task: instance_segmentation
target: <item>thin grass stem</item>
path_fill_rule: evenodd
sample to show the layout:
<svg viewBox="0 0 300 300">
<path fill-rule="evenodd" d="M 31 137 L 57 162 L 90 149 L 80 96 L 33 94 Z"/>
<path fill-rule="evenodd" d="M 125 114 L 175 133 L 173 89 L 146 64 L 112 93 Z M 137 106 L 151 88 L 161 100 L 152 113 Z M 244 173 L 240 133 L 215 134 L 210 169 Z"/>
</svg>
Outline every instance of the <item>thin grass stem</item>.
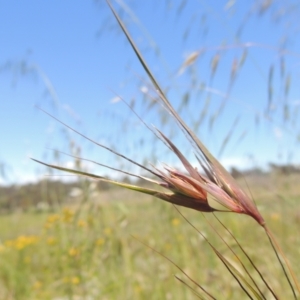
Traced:
<svg viewBox="0 0 300 300">
<path fill-rule="evenodd" d="M 213 230 L 225 244 L 228 248 L 233 254 L 239 262 L 259 292 L 262 298 L 265 299 L 267 299 L 266 298 L 256 282 L 249 272 L 244 264 L 233 249 L 233 248 L 229 246 L 229 245 L 221 235 L 208 220 L 203 213 L 202 215 Z M 233 238 L 241 250 L 245 253 L 244 249 L 241 246 L 237 241 L 235 237 L 230 232 L 223 223 L 219 220 L 215 214 L 214 215 L 214 216 L 224 228 Z M 248 256 L 247 256 L 250 261 L 253 266 L 254 264 Z"/>
<path fill-rule="evenodd" d="M 148 245 L 144 242 L 133 236 L 133 238 L 134 238 L 141 243 L 147 247 L 161 256 L 167 260 L 171 263 L 178 269 L 192 282 L 198 287 L 206 294 L 212 299 L 216 300 L 217 299 L 213 296 L 207 291 L 198 283 L 188 275 L 185 271 L 169 258 L 157 250 Z"/>
<path fill-rule="evenodd" d="M 217 251 L 216 254 L 220 259 L 223 263 L 227 269 L 235 279 L 238 283 L 242 290 L 246 293 L 249 298 L 253 300 L 253 298 L 246 289 L 238 278 L 227 264 L 226 260 L 225 259 L 222 255 L 222 254 Z"/>
<path fill-rule="evenodd" d="M 288 275 L 281 259 L 278 253 L 279 252 L 283 259 L 292 277 L 298 291 L 299 293 L 300 291 L 299 284 L 293 271 L 283 251 L 280 246 L 276 240 L 274 236 L 267 226 L 264 226 L 265 231 L 268 237 L 272 247 L 281 266 L 287 280 L 290 286 L 294 296 L 294 299 L 298 299 L 296 295 L 296 293 Z"/>
<path fill-rule="evenodd" d="M 188 284 L 183 280 L 176 275 L 174 275 L 175 278 L 187 287 L 199 298 L 203 300 L 205 300 L 205 298 L 204 298 Z"/>
<path fill-rule="evenodd" d="M 256 266 L 252 260 L 244 249 L 235 237 L 231 232 L 221 221 L 216 215 L 215 213 L 214 215 L 215 217 L 218 221 L 230 235 L 235 241 L 238 246 L 256 271 L 259 275 L 262 280 L 270 292 L 271 292 L 275 299 L 279 299 L 278 297 L 273 290 L 269 285 L 265 279 L 262 274 Z M 264 299 L 266 299 L 264 295 L 262 293 L 262 297 L 263 295 Z M 256 284 L 254 281 L 253 283 L 256 285 Z"/>
<path fill-rule="evenodd" d="M 195 229 L 204 239 L 209 245 L 222 262 L 228 270 L 236 280 L 245 293 L 249 296 L 249 298 L 253 299 L 249 293 L 238 278 L 230 268 L 229 265 L 229 263 L 225 257 L 216 249 L 202 233 L 202 232 L 195 227 L 181 212 L 175 205 L 173 205 L 174 207 L 177 211 L 191 227 Z M 255 290 L 251 287 L 252 292 L 254 293 L 257 299 L 261 299 L 261 298 Z M 251 286 L 242 278 L 246 285 Z"/>
</svg>

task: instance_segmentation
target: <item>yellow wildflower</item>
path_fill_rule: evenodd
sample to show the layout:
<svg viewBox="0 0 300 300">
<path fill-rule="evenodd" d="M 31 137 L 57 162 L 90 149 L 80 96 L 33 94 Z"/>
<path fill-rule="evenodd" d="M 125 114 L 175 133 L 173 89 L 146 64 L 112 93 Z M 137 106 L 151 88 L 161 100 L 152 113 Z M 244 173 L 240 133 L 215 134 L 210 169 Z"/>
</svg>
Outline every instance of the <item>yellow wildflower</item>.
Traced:
<svg viewBox="0 0 300 300">
<path fill-rule="evenodd" d="M 43 284 L 39 281 L 37 281 L 33 284 L 33 288 L 36 289 L 40 289 L 42 285 Z"/>
<path fill-rule="evenodd" d="M 74 212 L 68 208 L 64 208 L 63 211 L 63 220 L 65 223 L 69 223 L 73 220 Z"/>
<path fill-rule="evenodd" d="M 75 276 L 71 278 L 71 281 L 74 285 L 78 285 L 80 282 L 80 278 L 76 276 Z"/>
<path fill-rule="evenodd" d="M 73 257 L 78 256 L 80 252 L 79 249 L 75 248 L 76 247 L 71 247 L 68 252 L 69 256 Z"/>
<path fill-rule="evenodd" d="M 49 215 L 44 226 L 44 227 L 48 229 L 50 228 L 60 220 L 60 216 L 57 214 L 51 214 L 53 215 Z"/>
<path fill-rule="evenodd" d="M 87 227 L 87 225 L 86 221 L 82 220 L 79 220 L 77 224 L 78 227 L 83 228 Z"/>
<path fill-rule="evenodd" d="M 106 241 L 102 238 L 100 238 L 96 240 L 96 245 L 98 246 L 102 246 L 105 242 Z"/>
<path fill-rule="evenodd" d="M 5 242 L 5 246 L 12 248 L 14 248 L 18 250 L 21 250 L 26 247 L 34 244 L 38 242 L 39 237 L 35 236 L 28 236 L 22 235 L 13 240 L 8 240 Z"/>
<path fill-rule="evenodd" d="M 57 244 L 57 241 L 55 237 L 51 236 L 47 238 L 47 244 L 49 245 L 53 245 Z"/>
<path fill-rule="evenodd" d="M 180 219 L 176 218 L 173 218 L 171 222 L 174 227 L 178 226 L 180 223 L 181 222 Z"/>
</svg>

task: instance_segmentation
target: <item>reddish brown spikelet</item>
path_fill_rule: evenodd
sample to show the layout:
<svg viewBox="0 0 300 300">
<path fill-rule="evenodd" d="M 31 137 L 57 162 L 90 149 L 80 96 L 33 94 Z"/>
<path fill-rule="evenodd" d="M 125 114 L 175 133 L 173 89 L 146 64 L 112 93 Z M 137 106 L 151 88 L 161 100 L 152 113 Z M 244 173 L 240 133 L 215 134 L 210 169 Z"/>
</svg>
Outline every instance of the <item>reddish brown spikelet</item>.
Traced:
<svg viewBox="0 0 300 300">
<path fill-rule="evenodd" d="M 236 181 L 224 168 L 217 160 L 213 162 L 206 158 L 208 168 L 204 168 L 205 171 L 211 179 L 211 181 L 206 187 L 206 191 L 211 194 L 222 204 L 233 212 L 245 214 L 250 216 L 254 218 L 261 226 L 265 226 L 265 222 L 254 203 L 250 198 L 240 187 Z"/>
<path fill-rule="evenodd" d="M 234 179 L 215 158 L 210 159 L 203 152 L 203 159 L 199 161 L 207 176 L 205 177 L 198 173 L 177 148 L 168 138 L 159 131 L 160 134 L 183 164 L 189 175 L 186 175 L 176 170 L 166 166 L 165 168 L 168 172 L 170 176 L 167 176 L 159 170 L 157 170 L 168 184 L 170 189 L 176 190 L 177 193 L 181 193 L 195 199 L 201 199 L 202 203 L 206 203 L 208 207 L 210 207 L 207 200 L 207 193 L 213 196 L 215 200 L 232 212 L 246 214 L 254 218 L 259 224 L 263 226 L 265 222 L 252 201 L 238 185 Z"/>
</svg>

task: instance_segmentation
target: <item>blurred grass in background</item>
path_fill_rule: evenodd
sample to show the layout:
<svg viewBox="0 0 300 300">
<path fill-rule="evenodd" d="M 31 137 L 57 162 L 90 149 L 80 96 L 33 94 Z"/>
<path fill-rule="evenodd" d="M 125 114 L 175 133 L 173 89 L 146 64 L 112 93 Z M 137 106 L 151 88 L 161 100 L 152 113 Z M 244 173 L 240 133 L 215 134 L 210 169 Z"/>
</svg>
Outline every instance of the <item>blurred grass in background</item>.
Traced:
<svg viewBox="0 0 300 300">
<path fill-rule="evenodd" d="M 184 285 L 175 279 L 174 274 L 187 281 L 182 273 L 172 264 L 137 240 L 142 241 L 167 256 L 199 283 L 213 292 L 218 299 L 243 299 L 244 295 L 240 288 L 198 233 L 184 220 L 172 206 L 150 197 L 118 189 L 101 191 L 92 184 L 93 192 L 88 189 L 71 204 L 44 211 L 31 209 L 26 212 L 16 212 L 0 216 L 0 233 L 1 237 L 0 250 L 0 289 L 1 299 L 195 299 L 194 294 Z M 300 243 L 299 229 L 300 225 L 300 212 L 298 202 L 300 174 L 283 175 L 274 174 L 251 176 L 239 180 L 244 187 L 250 190 L 271 229 L 275 232 L 298 277 L 300 273 L 298 262 Z M 290 298 L 290 291 L 282 277 L 282 273 L 263 231 L 249 218 L 232 214 L 221 215 L 220 218 L 235 235 L 277 293 L 284 299 Z M 211 229 L 200 213 L 181 208 L 184 214 L 218 249 L 222 253 L 232 259 L 232 264 L 237 264 L 230 252 Z M 223 235 L 230 246 L 237 250 L 233 241 L 220 227 L 211 215 L 205 215 Z"/>
</svg>

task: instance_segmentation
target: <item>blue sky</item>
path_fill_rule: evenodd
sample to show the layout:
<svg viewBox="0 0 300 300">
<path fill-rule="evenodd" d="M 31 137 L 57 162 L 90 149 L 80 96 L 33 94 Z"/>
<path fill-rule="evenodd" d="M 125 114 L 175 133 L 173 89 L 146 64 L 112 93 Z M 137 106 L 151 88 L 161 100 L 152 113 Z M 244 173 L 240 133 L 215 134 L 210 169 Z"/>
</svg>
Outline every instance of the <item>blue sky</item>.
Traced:
<svg viewBox="0 0 300 300">
<path fill-rule="evenodd" d="M 149 101 L 144 96 L 149 81 L 104 1 L 88 1 L 84 3 L 71 1 L 17 1 L 0 0 L 0 145 L 0 162 L 4 167 L 6 177 L 0 176 L 0 183 L 25 182 L 37 180 L 50 172 L 28 159 L 32 157 L 52 163 L 58 160 L 51 148 L 74 154 L 79 148 L 81 156 L 116 166 L 123 166 L 119 160 L 72 133 L 60 124 L 36 108 L 40 107 L 90 137 L 140 161 L 165 161 L 176 165 L 176 159 L 169 156 L 162 146 L 155 145 L 151 134 L 121 101 L 115 101 L 117 95 L 134 104 L 135 109 L 147 123 L 163 129 L 181 148 L 183 152 L 193 160 L 189 144 L 183 139 L 175 125 L 165 121 L 160 105 L 149 108 Z M 254 166 L 264 166 L 271 161 L 281 163 L 300 163 L 298 139 L 299 135 L 298 109 L 300 103 L 299 90 L 299 34 L 298 29 L 299 9 L 296 1 L 275 1 L 264 11 L 263 1 L 253 1 L 250 6 L 244 1 L 221 1 L 189 1 L 181 7 L 181 1 L 117 1 L 113 4 L 121 14 L 136 42 L 163 88 L 167 88 L 169 99 L 193 128 L 208 100 L 207 116 L 196 132 L 210 149 L 227 166 L 233 165 L 239 168 Z M 247 57 L 230 89 L 233 61 L 240 63 L 243 57 Z M 224 151 L 220 153 L 221 146 L 237 117 L 238 122 Z M 180 68 L 192 53 L 198 53 L 198 59 L 188 68 Z M 225 108 L 212 126 L 210 122 L 223 101 L 227 102 Z M 72 160 L 68 157 L 58 157 L 66 165 L 72 166 Z M 219 56 L 219 61 L 216 72 L 212 73 L 212 63 Z M 284 106 L 290 114 L 284 120 L 283 113 Z M 240 36 L 236 36 L 241 24 L 245 24 Z M 104 169 L 97 169 L 100 174 L 108 174 Z M 185 96 L 186 106 L 180 107 Z M 89 166 L 89 170 L 97 170 Z"/>
</svg>

